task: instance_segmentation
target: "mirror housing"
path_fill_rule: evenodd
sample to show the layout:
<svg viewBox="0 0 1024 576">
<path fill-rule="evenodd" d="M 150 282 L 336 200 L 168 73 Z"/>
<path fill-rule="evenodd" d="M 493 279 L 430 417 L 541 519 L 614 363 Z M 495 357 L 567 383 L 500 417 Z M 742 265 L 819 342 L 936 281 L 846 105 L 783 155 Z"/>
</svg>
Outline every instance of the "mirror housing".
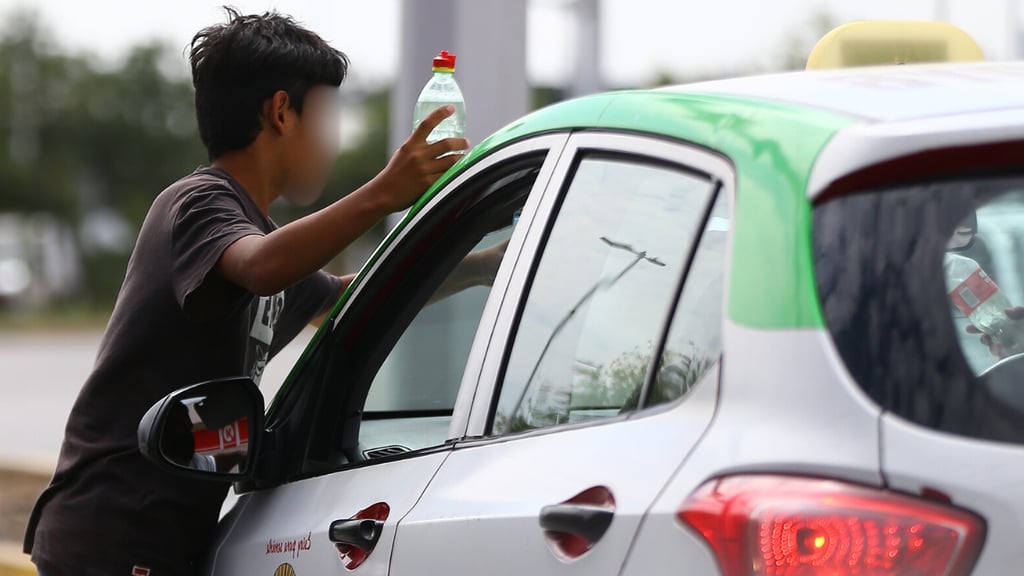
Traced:
<svg viewBox="0 0 1024 576">
<path fill-rule="evenodd" d="M 141 419 L 138 430 L 139 449 L 144 456 L 166 470 L 194 478 L 232 482 L 251 479 L 255 466 L 255 461 L 264 433 L 264 419 L 263 398 L 257 386 L 247 376 L 214 380 L 183 388 L 168 395 L 153 405 Z"/>
</svg>

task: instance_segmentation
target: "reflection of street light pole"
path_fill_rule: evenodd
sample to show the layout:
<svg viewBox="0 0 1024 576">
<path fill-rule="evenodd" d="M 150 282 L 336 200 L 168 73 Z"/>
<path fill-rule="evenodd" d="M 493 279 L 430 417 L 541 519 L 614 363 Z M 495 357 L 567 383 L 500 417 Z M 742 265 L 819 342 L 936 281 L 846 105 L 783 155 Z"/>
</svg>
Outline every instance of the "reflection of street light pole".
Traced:
<svg viewBox="0 0 1024 576">
<path fill-rule="evenodd" d="M 646 251 L 638 251 L 630 245 L 613 241 L 604 236 L 599 239 L 611 248 L 624 250 L 634 255 L 634 259 L 616 275 L 609 279 L 599 279 L 576 303 L 559 322 L 552 331 L 535 363 L 519 397 L 513 409 L 510 413 L 510 418 L 518 413 L 524 400 L 529 387 L 535 376 L 543 359 L 550 347 L 555 337 L 568 323 L 575 315 L 579 308 L 601 288 L 610 288 L 635 266 L 643 260 L 660 267 L 665 267 L 664 263 L 657 259 L 648 257 Z"/>
</svg>

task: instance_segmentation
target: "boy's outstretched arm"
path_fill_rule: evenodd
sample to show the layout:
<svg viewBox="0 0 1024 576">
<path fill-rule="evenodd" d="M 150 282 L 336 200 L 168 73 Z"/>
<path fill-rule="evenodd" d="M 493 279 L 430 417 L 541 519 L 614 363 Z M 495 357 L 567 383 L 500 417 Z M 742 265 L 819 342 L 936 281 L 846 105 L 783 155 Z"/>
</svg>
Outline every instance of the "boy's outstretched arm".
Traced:
<svg viewBox="0 0 1024 576">
<path fill-rule="evenodd" d="M 437 110 L 427 117 L 393 156 L 383 171 L 372 180 L 354 192 L 323 209 L 286 225 L 264 236 L 256 235 L 245 236 L 229 246 L 219 258 L 215 270 L 227 280 L 257 295 L 263 296 L 275 294 L 319 270 L 336 255 L 388 214 L 408 207 L 446 171 L 460 159 L 459 155 L 441 156 L 449 152 L 468 149 L 469 145 L 465 139 L 453 138 L 427 144 L 426 138 L 435 127 L 454 111 L 450 106 Z"/>
</svg>

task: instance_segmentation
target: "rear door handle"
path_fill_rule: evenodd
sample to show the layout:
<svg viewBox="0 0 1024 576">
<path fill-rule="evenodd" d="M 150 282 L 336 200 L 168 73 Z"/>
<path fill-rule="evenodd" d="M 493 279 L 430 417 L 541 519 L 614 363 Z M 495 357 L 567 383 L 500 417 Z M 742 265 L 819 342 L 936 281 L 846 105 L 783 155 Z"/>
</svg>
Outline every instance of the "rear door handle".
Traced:
<svg viewBox="0 0 1024 576">
<path fill-rule="evenodd" d="M 385 521 L 370 519 L 347 519 L 333 521 L 328 534 L 331 542 L 354 547 L 368 553 L 372 551 L 380 537 Z"/>
<path fill-rule="evenodd" d="M 600 540 L 610 526 L 614 516 L 614 512 L 605 507 L 589 504 L 564 503 L 546 506 L 542 509 L 540 516 L 540 525 L 545 531 L 572 535 L 581 538 L 591 545 Z"/>
</svg>

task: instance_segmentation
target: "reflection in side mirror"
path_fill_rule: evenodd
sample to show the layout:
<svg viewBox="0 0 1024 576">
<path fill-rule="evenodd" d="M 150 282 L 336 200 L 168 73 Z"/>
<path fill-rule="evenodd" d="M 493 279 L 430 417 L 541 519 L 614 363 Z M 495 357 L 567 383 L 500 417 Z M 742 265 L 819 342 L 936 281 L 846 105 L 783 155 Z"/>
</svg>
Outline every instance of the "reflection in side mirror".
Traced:
<svg viewBox="0 0 1024 576">
<path fill-rule="evenodd" d="M 140 450 L 149 459 L 166 468 L 180 472 L 201 473 L 205 476 L 219 476 L 228 480 L 247 479 L 251 474 L 254 460 L 263 431 L 263 398 L 256 385 L 248 378 L 229 378 L 202 383 L 176 391 L 155 404 L 141 420 L 138 433 Z"/>
</svg>

